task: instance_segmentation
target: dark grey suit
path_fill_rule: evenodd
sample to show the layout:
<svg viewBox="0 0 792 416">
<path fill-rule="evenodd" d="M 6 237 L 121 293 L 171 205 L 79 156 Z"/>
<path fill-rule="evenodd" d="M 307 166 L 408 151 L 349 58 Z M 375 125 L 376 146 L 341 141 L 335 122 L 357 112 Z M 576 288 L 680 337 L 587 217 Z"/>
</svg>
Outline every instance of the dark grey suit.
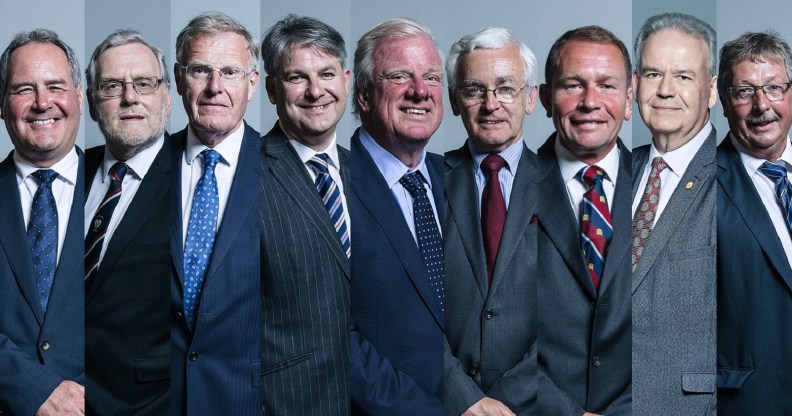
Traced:
<svg viewBox="0 0 792 416">
<path fill-rule="evenodd" d="M 539 276 L 537 283 L 538 302 L 538 359 L 540 376 L 538 402 L 540 415 L 581 415 L 585 411 L 609 415 L 630 415 L 631 385 L 631 337 L 630 260 L 631 218 L 630 210 L 631 154 L 619 141 L 620 154 L 618 175 L 613 201 L 609 201 L 612 220 L 613 234 L 598 292 L 594 287 L 584 261 L 580 240 L 580 228 L 575 218 L 554 150 L 554 133 L 538 151 L 537 183 L 539 190 L 537 205 L 539 231 L 537 235 Z"/>
<path fill-rule="evenodd" d="M 690 163 L 645 244 L 643 254 L 633 274 L 633 412 L 636 416 L 662 414 L 696 415 L 715 414 L 716 348 L 715 328 L 716 240 L 715 146 L 716 135 L 714 129 Z M 645 184 L 639 184 L 642 172 L 648 161 L 649 149 L 647 145 L 635 149 L 633 159 L 633 195 L 642 191 Z"/>
<path fill-rule="evenodd" d="M 445 329 L 449 348 L 445 360 L 445 414 L 458 416 L 485 396 L 501 401 L 518 415 L 533 414 L 536 396 L 536 225 L 530 223 L 536 199 L 536 188 L 533 182 L 536 155 L 524 146 L 515 176 L 506 220 L 491 284 L 488 279 L 472 157 L 466 144 L 459 149 L 445 154 L 445 173 L 446 213 L 443 228 L 445 256 Z"/>
<path fill-rule="evenodd" d="M 261 340 L 263 377 L 262 393 L 264 412 L 269 415 L 347 415 L 350 411 L 348 384 L 349 360 L 349 289 L 350 265 L 327 211 L 303 163 L 277 124 L 263 139 L 261 179 L 262 189 L 261 215 L 262 227 L 262 312 Z M 343 184 L 349 184 L 348 152 L 338 146 Z"/>
</svg>

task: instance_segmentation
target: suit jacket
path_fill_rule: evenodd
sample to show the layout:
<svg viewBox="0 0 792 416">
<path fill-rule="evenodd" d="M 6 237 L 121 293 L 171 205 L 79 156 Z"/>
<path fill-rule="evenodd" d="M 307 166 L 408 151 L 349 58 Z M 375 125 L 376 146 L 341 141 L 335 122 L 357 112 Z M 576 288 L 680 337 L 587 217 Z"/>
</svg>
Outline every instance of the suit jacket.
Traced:
<svg viewBox="0 0 792 416">
<path fill-rule="evenodd" d="M 645 243 L 643 253 L 633 275 L 633 411 L 634 415 L 653 415 L 658 413 L 693 415 L 715 414 L 715 374 L 716 370 L 715 305 L 716 194 L 714 185 L 716 133 L 714 129 L 692 160 Z M 633 195 L 644 190 L 645 184 L 639 184 L 642 171 L 648 162 L 649 144 L 635 149 L 633 160 Z"/>
<path fill-rule="evenodd" d="M 315 186 L 298 155 L 277 123 L 263 139 L 262 156 L 262 202 L 261 211 L 262 233 L 262 305 L 263 311 L 261 333 L 263 384 L 262 396 L 266 415 L 348 415 L 350 411 L 348 384 L 349 358 L 349 291 L 350 265 L 332 222 Z M 349 184 L 348 151 L 339 146 L 340 172 L 347 189 Z"/>
<path fill-rule="evenodd" d="M 260 318 L 261 314 L 260 283 L 260 157 L 261 142 L 259 133 L 245 124 L 245 130 L 237 166 L 223 218 L 216 235 L 210 260 L 203 284 L 194 330 L 190 331 L 183 314 L 183 257 L 182 228 L 181 195 L 181 162 L 183 158 L 187 133 L 186 129 L 173 135 L 173 162 L 171 247 L 173 264 L 171 284 L 171 308 L 174 321 L 171 334 L 172 353 L 171 372 L 172 415 L 252 415 L 261 413 L 260 390 Z"/>
<path fill-rule="evenodd" d="M 0 220 L 0 337 L 0 413 L 15 415 L 33 415 L 62 381 L 71 380 L 84 385 L 84 289 L 83 282 L 84 268 L 83 207 L 81 203 L 84 198 L 84 156 L 80 148 L 74 148 L 79 156 L 78 174 L 64 242 L 53 281 L 46 314 L 41 311 L 39 296 L 36 292 L 32 255 L 27 239 L 26 224 L 24 223 L 15 168 L 12 153 L 0 164 Z"/>
<path fill-rule="evenodd" d="M 445 363 L 445 414 L 458 416 L 485 396 L 499 400 L 519 415 L 534 414 L 536 397 L 536 225 L 530 221 L 535 209 L 537 189 L 534 182 L 536 155 L 524 146 L 515 175 L 511 197 L 491 284 L 488 278 L 472 158 L 467 143 L 460 148 L 445 154 L 445 180 L 446 210 L 443 228 L 445 256 L 445 334 L 450 348 Z"/>
<path fill-rule="evenodd" d="M 420 252 L 397 203 L 372 158 L 361 143 L 356 132 L 352 138 L 351 155 L 351 192 L 347 194 L 352 221 L 352 252 L 351 309 L 355 330 L 350 334 L 351 362 L 351 393 L 354 401 L 352 414 L 395 415 L 442 415 L 443 373 L 443 313 L 440 303 L 430 285 Z M 434 200 L 442 222 L 443 192 L 442 157 L 427 153 L 426 162 L 430 175 Z"/>
<path fill-rule="evenodd" d="M 717 149 L 717 209 L 718 309 L 718 348 L 718 414 L 727 416 L 752 414 L 781 415 L 792 414 L 792 401 L 790 394 L 792 387 L 792 273 L 785 253 L 772 223 L 751 179 L 748 175 L 738 153 L 727 136 Z"/>
<path fill-rule="evenodd" d="M 153 415 L 166 415 L 170 404 L 170 310 L 169 306 L 171 197 L 171 142 L 166 132 L 165 141 L 140 185 L 111 238 L 97 272 L 86 284 L 85 318 L 86 322 L 86 413 L 98 415 L 122 414 Z M 86 199 L 97 171 L 103 164 L 105 146 L 99 146 L 86 151 Z M 95 214 L 86 212 L 91 217 Z"/>
<path fill-rule="evenodd" d="M 610 415 L 629 415 L 631 411 L 631 323 L 630 270 L 631 215 L 630 211 L 631 155 L 619 140 L 619 167 L 613 201 L 609 201 L 613 232 L 598 292 L 594 287 L 583 257 L 580 239 L 580 227 L 574 215 L 554 150 L 555 133 L 538 150 L 537 185 L 539 189 L 536 212 L 539 229 L 537 238 L 539 277 L 537 284 L 538 298 L 538 359 L 540 376 L 538 397 L 539 415 L 581 415 L 585 411 Z"/>
</svg>

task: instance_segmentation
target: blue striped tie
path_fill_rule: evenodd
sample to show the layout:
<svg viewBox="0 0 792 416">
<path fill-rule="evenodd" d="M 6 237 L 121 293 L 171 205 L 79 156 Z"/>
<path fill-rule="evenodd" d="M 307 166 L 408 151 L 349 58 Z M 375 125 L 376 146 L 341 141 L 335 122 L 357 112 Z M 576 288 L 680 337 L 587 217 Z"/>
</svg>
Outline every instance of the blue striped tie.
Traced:
<svg viewBox="0 0 792 416">
<path fill-rule="evenodd" d="M 105 195 L 92 220 L 87 234 L 85 240 L 85 279 L 88 280 L 98 270 L 101 251 L 110 220 L 120 198 L 122 190 L 122 183 L 127 171 L 128 167 L 125 163 L 117 162 L 110 169 L 111 182 L 107 192 Z"/>
<path fill-rule="evenodd" d="M 774 182 L 777 199 L 783 210 L 785 220 L 788 228 L 792 233 L 792 204 L 790 198 L 792 198 L 792 186 L 787 177 L 787 170 L 783 165 L 767 161 L 759 167 L 759 171 Z"/>
<path fill-rule="evenodd" d="M 41 169 L 30 174 L 38 180 L 39 186 L 33 198 L 27 232 L 27 237 L 32 253 L 32 257 L 36 281 L 36 290 L 39 295 L 42 312 L 46 312 L 48 301 L 57 263 L 58 225 L 58 217 L 57 208 L 51 185 L 58 175 L 53 169 Z"/>
<path fill-rule="evenodd" d="M 343 207 L 340 191 L 337 185 L 330 175 L 328 165 L 328 155 L 324 153 L 316 153 L 307 163 L 316 175 L 315 186 L 321 198 L 330 217 L 346 255 L 350 258 L 351 252 L 350 238 L 346 223 L 346 216 Z"/>
</svg>

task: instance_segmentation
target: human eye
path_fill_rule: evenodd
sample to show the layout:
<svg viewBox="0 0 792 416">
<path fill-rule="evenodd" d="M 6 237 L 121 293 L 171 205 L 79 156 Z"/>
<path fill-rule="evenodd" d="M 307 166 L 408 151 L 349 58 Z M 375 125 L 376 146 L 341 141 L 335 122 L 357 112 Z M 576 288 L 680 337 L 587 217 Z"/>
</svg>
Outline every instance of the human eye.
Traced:
<svg viewBox="0 0 792 416">
<path fill-rule="evenodd" d="M 486 94 L 486 90 L 480 86 L 469 86 L 460 89 L 462 96 L 466 98 L 475 98 L 484 96 Z"/>
<path fill-rule="evenodd" d="M 511 86 L 501 86 L 496 89 L 497 93 L 497 95 L 513 95 L 517 90 L 517 89 Z"/>
<path fill-rule="evenodd" d="M 226 78 L 227 79 L 235 79 L 239 77 L 243 74 L 243 70 L 236 68 L 227 67 L 220 70 L 222 77 Z"/>
<path fill-rule="evenodd" d="M 741 87 L 734 87 L 734 92 L 735 96 L 741 99 L 752 97 L 754 93 L 754 91 L 753 87 L 748 86 L 745 86 Z"/>
<path fill-rule="evenodd" d="M 394 72 L 396 73 L 387 74 L 384 78 L 389 81 L 393 83 L 400 84 L 407 82 L 409 80 L 409 76 L 406 74 L 402 72 Z"/>
<path fill-rule="evenodd" d="M 25 85 L 27 86 L 21 86 L 16 88 L 11 91 L 13 95 L 26 95 L 31 94 L 35 91 L 34 90 L 31 86 Z"/>
<path fill-rule="evenodd" d="M 188 65 L 187 70 L 190 75 L 197 78 L 208 78 L 211 74 L 213 72 L 211 67 L 204 65 Z"/>
<path fill-rule="evenodd" d="M 331 71 L 326 71 L 324 72 L 323 72 L 319 75 L 322 80 L 328 81 L 332 80 L 336 77 L 336 73 Z"/>
<path fill-rule="evenodd" d="M 152 78 L 142 78 L 134 80 L 134 86 L 139 89 L 148 90 L 152 88 L 155 84 L 155 80 Z"/>
<path fill-rule="evenodd" d="M 781 92 L 785 89 L 782 85 L 774 84 L 769 84 L 764 86 L 765 91 L 769 93 L 777 93 Z"/>
<path fill-rule="evenodd" d="M 123 85 L 120 81 L 114 80 L 110 81 L 106 81 L 101 83 L 100 82 L 99 89 L 105 92 L 116 92 L 122 89 L 122 85 Z"/>
<path fill-rule="evenodd" d="M 303 75 L 294 73 L 296 74 L 289 74 L 284 77 L 284 80 L 289 83 L 294 84 L 301 84 L 305 82 L 307 78 Z"/>
<path fill-rule="evenodd" d="M 642 77 L 648 80 L 658 80 L 663 76 L 658 72 L 652 71 L 648 71 L 643 73 Z"/>
<path fill-rule="evenodd" d="M 438 84 L 442 83 L 442 76 L 435 74 L 430 74 L 425 77 L 425 82 L 432 84 Z"/>
<path fill-rule="evenodd" d="M 561 84 L 561 88 L 563 91 L 572 93 L 581 91 L 583 87 L 581 83 L 573 81 L 567 81 L 562 83 Z"/>
</svg>

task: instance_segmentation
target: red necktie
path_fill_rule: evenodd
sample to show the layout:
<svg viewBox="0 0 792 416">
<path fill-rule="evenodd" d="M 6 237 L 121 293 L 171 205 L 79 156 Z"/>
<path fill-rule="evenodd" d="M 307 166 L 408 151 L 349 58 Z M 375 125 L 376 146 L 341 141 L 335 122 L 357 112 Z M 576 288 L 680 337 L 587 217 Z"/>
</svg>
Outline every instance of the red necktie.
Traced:
<svg viewBox="0 0 792 416">
<path fill-rule="evenodd" d="M 487 181 L 482 194 L 481 209 L 481 223 L 487 265 L 488 279 L 491 284 L 496 259 L 506 217 L 506 207 L 505 202 L 498 177 L 499 171 L 506 165 L 506 161 L 499 155 L 490 154 L 481 162 L 481 168 L 487 178 Z"/>
</svg>

